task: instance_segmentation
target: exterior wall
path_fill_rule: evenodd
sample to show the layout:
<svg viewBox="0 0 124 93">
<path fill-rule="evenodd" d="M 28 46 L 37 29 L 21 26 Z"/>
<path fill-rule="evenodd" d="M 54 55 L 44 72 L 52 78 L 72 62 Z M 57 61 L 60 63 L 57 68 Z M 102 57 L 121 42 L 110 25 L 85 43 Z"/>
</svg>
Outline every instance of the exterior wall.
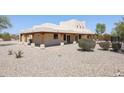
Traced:
<svg viewBox="0 0 124 93">
<path fill-rule="evenodd" d="M 44 36 L 44 42 L 46 46 L 55 45 L 59 45 L 61 41 L 61 37 L 59 33 L 58 35 L 58 39 L 54 39 L 54 34 L 52 33 L 45 33 Z"/>
<path fill-rule="evenodd" d="M 27 40 L 27 38 L 25 34 L 24 33 L 21 37 L 21 41 L 23 42 L 27 42 L 26 38 Z"/>
<path fill-rule="evenodd" d="M 89 39 L 93 39 L 93 36 L 92 35 L 81 35 L 81 39 Z M 80 40 L 79 37 L 78 35 L 78 40 Z M 89 38 L 87 37 L 89 36 Z"/>
<path fill-rule="evenodd" d="M 64 42 L 64 34 L 59 33 L 58 35 L 58 39 L 54 39 L 54 34 L 56 33 L 33 33 L 31 34 L 23 34 L 19 36 L 21 36 L 20 39 L 22 42 L 29 42 L 29 39 L 32 39 L 32 42 L 36 44 L 36 45 L 45 44 L 45 46 L 60 45 L 61 42 L 68 43 L 73 43 L 73 41 L 76 41 L 81 40 L 79 38 L 79 34 L 66 34 L 66 39 Z M 94 35 L 81 35 L 81 39 L 85 38 L 87 38 L 89 37 L 87 36 L 91 36 L 88 38 L 90 38 L 94 37 L 92 36 Z M 69 40 L 67 40 L 67 36 L 71 37 L 70 38 L 70 42 L 66 42 Z M 77 36 L 77 40 L 76 39 Z"/>
<path fill-rule="evenodd" d="M 86 40 L 87 36 L 88 35 L 81 35 L 81 39 L 85 38 Z"/>
<path fill-rule="evenodd" d="M 34 42 L 36 45 L 40 45 L 41 43 L 41 34 L 34 34 Z"/>
<path fill-rule="evenodd" d="M 27 41 L 28 43 L 31 38 L 32 40 L 32 35 L 28 34 L 30 35 L 27 35 Z"/>
<path fill-rule="evenodd" d="M 72 43 L 75 39 L 75 35 L 73 34 L 66 34 L 66 42 L 67 40 L 67 35 L 71 36 L 70 37 L 70 43 Z"/>
<path fill-rule="evenodd" d="M 19 38 L 20 38 L 20 42 L 29 42 L 29 39 L 32 39 L 32 36 L 29 34 L 21 34 Z"/>
</svg>

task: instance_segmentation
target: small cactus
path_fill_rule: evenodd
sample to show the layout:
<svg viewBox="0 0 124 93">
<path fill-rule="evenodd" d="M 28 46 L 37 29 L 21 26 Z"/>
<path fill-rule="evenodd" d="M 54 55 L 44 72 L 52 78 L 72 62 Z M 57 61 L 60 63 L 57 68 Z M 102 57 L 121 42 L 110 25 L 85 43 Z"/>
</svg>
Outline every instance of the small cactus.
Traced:
<svg viewBox="0 0 124 93">
<path fill-rule="evenodd" d="M 13 54 L 13 50 L 11 49 L 12 50 L 8 50 L 8 55 L 12 55 Z"/>
<path fill-rule="evenodd" d="M 15 53 L 16 58 L 21 58 L 23 53 L 21 50 L 19 50 L 16 52 Z"/>
</svg>

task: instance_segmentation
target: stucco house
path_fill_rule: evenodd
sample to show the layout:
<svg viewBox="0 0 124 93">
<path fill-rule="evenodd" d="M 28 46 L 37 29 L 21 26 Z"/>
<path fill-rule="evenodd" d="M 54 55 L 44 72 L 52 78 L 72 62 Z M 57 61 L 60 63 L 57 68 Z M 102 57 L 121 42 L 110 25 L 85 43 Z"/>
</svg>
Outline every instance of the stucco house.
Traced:
<svg viewBox="0 0 124 93">
<path fill-rule="evenodd" d="M 92 32 L 86 27 L 85 22 L 74 19 L 71 19 L 71 20 L 60 22 L 59 25 L 54 24 L 50 23 L 47 23 L 39 25 L 33 26 L 32 28 L 26 29 L 22 31 L 21 30 L 20 37 L 20 42 L 31 44 L 33 46 L 40 46 L 42 47 L 54 45 L 60 45 L 58 44 L 62 45 L 70 43 L 75 43 L 81 39 L 83 38 L 87 38 L 92 39 L 94 37 L 94 33 Z"/>
</svg>

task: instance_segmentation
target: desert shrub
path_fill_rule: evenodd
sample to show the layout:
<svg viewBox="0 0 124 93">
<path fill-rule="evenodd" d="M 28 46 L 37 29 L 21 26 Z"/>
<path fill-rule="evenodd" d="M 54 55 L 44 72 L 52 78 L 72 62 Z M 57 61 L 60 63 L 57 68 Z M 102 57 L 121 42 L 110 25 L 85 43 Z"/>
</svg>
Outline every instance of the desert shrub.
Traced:
<svg viewBox="0 0 124 93">
<path fill-rule="evenodd" d="M 112 46 L 112 47 L 114 51 L 119 51 L 117 50 L 121 49 L 122 44 L 120 43 L 115 43 L 117 42 L 114 43 L 113 41 Z"/>
<path fill-rule="evenodd" d="M 9 50 L 8 51 L 8 55 L 12 55 L 13 54 L 13 50 L 11 49 Z"/>
<path fill-rule="evenodd" d="M 21 58 L 23 53 L 20 49 L 19 51 L 15 52 L 16 59 L 17 58 Z"/>
<path fill-rule="evenodd" d="M 96 43 L 95 42 L 95 41 L 88 39 L 81 39 L 78 43 L 79 47 L 83 49 L 83 50 L 87 50 L 88 51 L 95 48 Z"/>
<path fill-rule="evenodd" d="M 101 48 L 105 49 L 103 50 L 108 50 L 110 46 L 110 43 L 108 42 L 100 42 L 99 44 Z"/>
</svg>

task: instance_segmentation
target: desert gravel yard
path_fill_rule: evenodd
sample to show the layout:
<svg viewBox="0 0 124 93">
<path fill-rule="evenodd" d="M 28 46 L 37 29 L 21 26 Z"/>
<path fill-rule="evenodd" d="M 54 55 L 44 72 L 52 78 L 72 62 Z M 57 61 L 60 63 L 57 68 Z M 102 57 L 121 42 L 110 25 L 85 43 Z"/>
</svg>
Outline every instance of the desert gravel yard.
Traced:
<svg viewBox="0 0 124 93">
<path fill-rule="evenodd" d="M 71 44 L 63 46 L 58 46 L 48 47 L 44 49 L 40 49 L 39 47 L 32 48 L 34 47 L 22 45 L 16 44 L 18 45 L 0 46 L 0 75 L 1 77 L 8 76 L 39 76 L 62 77 L 66 77 L 72 76 L 76 77 L 85 76 L 117 76 L 118 72 L 119 73 L 123 74 L 124 70 L 124 54 L 108 51 L 99 50 L 99 47 L 98 44 L 94 50 L 95 51 L 88 51 L 90 52 L 85 51 L 81 51 L 78 46 L 79 45 L 73 44 Z M 15 56 L 15 54 L 11 55 L 8 55 L 8 51 L 9 49 L 13 49 L 13 51 L 20 50 L 22 50 L 24 53 L 22 58 L 18 58 L 18 60 Z"/>
</svg>

